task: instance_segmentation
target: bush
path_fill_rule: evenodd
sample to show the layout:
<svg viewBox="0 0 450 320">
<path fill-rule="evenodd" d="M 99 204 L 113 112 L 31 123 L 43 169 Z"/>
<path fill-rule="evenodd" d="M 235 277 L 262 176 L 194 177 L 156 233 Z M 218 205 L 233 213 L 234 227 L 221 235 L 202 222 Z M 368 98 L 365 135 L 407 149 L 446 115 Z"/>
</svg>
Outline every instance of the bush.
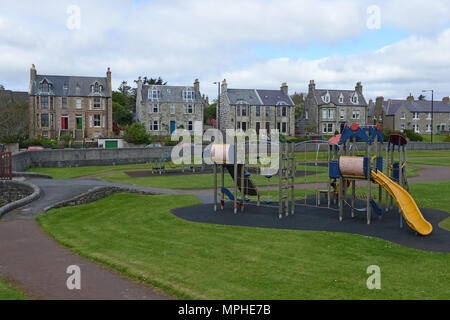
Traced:
<svg viewBox="0 0 450 320">
<path fill-rule="evenodd" d="M 412 141 L 423 141 L 423 137 L 419 134 L 414 132 L 413 130 L 406 129 L 405 128 L 404 133 L 409 140 Z"/>
<path fill-rule="evenodd" d="M 51 140 L 47 138 L 37 137 L 39 138 L 31 138 L 21 142 L 20 145 L 21 148 L 27 148 L 30 146 L 41 146 L 45 148 L 53 148 L 57 147 L 57 141 L 55 140 Z"/>
<path fill-rule="evenodd" d="M 140 123 L 135 123 L 129 127 L 126 134 L 124 136 L 125 141 L 129 143 L 136 144 L 147 144 L 151 142 L 151 140 L 150 136 L 146 131 L 144 124 Z"/>
<path fill-rule="evenodd" d="M 393 134 L 398 134 L 402 135 L 401 132 L 387 128 L 383 127 L 382 130 L 382 134 L 384 142 L 387 142 L 389 138 L 390 135 Z"/>
<path fill-rule="evenodd" d="M 450 142 L 450 135 L 449 135 L 445 138 L 444 142 Z"/>
</svg>

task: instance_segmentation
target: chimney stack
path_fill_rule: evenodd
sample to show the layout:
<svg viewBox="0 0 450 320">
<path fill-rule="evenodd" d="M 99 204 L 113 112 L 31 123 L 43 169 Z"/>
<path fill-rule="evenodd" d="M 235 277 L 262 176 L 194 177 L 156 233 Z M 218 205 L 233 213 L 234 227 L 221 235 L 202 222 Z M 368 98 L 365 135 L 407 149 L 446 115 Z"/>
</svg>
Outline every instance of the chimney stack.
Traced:
<svg viewBox="0 0 450 320">
<path fill-rule="evenodd" d="M 407 98 L 406 100 L 409 101 L 414 101 L 414 96 L 412 96 L 411 92 L 410 94 Z"/>
<path fill-rule="evenodd" d="M 355 89 L 355 91 L 362 95 L 363 90 L 363 86 L 362 86 L 361 82 L 357 82 Z"/>
<path fill-rule="evenodd" d="M 222 93 L 227 91 L 227 83 L 225 78 L 222 82 L 221 87 L 221 91 Z"/>
<path fill-rule="evenodd" d="M 286 95 L 288 95 L 288 86 L 286 82 L 283 82 L 281 86 L 281 91 Z"/>
<path fill-rule="evenodd" d="M 200 92 L 200 83 L 198 79 L 195 79 L 194 84 L 194 88 L 197 93 Z"/>
<path fill-rule="evenodd" d="M 315 84 L 314 80 L 310 80 L 309 87 L 309 92 L 314 92 L 315 90 Z"/>
<path fill-rule="evenodd" d="M 448 97 L 445 97 L 441 100 L 444 102 L 450 103 L 450 97 L 446 96 Z"/>
</svg>

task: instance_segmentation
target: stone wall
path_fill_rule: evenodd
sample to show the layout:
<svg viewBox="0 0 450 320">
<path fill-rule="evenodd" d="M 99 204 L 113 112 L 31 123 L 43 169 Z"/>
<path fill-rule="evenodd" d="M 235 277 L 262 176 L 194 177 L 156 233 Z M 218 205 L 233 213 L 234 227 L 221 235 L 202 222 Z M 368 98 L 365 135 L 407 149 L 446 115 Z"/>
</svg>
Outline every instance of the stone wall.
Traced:
<svg viewBox="0 0 450 320">
<path fill-rule="evenodd" d="M 0 218 L 6 213 L 26 205 L 39 198 L 41 194 L 40 189 L 36 186 L 32 184 L 24 182 L 12 181 L 0 181 Z"/>
<path fill-rule="evenodd" d="M 53 205 L 44 209 L 45 213 L 46 212 L 53 209 L 64 207 L 76 206 L 85 204 L 93 202 L 107 197 L 110 195 L 117 193 L 130 193 L 146 195 L 153 195 L 157 193 L 139 191 L 134 189 L 130 189 L 118 187 L 97 187 L 90 190 L 69 200 L 64 201 Z"/>
<path fill-rule="evenodd" d="M 54 150 L 32 151 L 27 151 L 13 155 L 13 172 L 22 172 L 31 167 L 56 168 L 88 166 L 98 166 L 117 165 L 134 164 L 149 163 L 154 161 L 160 159 L 161 155 L 167 152 L 171 154 L 172 147 L 165 147 L 161 148 L 139 148 L 117 149 L 91 149 L 69 150 Z"/>
<path fill-rule="evenodd" d="M 0 208 L 9 203 L 17 201 L 21 199 L 25 198 L 33 193 L 33 189 L 28 187 L 27 185 L 17 183 L 13 182 L 0 182 Z"/>
</svg>

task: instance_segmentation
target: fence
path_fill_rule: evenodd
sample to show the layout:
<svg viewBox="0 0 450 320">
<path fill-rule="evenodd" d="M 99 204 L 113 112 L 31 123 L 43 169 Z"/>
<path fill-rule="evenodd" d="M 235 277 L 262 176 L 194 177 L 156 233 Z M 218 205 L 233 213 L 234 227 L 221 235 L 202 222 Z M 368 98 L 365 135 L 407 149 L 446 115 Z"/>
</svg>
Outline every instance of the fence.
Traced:
<svg viewBox="0 0 450 320">
<path fill-rule="evenodd" d="M 1 152 L 0 155 L 0 180 L 12 180 L 12 154 L 8 152 Z"/>
</svg>

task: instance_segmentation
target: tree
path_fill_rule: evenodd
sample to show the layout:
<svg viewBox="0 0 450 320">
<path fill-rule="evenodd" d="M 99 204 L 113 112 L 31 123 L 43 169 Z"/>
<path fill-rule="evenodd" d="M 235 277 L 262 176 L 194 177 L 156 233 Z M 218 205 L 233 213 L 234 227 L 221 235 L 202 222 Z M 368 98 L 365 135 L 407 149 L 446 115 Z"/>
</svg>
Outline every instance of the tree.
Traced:
<svg viewBox="0 0 450 320">
<path fill-rule="evenodd" d="M 167 85 L 167 82 L 164 82 L 161 77 L 155 78 L 149 78 L 145 76 L 143 79 L 143 84 L 152 85 Z"/>
<path fill-rule="evenodd" d="M 217 101 L 215 101 L 215 102 L 204 108 L 204 123 L 210 125 L 211 125 L 211 121 L 214 119 L 216 119 L 216 114 L 217 108 L 216 110 L 217 105 Z"/>
<path fill-rule="evenodd" d="M 295 105 L 295 119 L 296 121 L 301 118 L 302 114 L 303 114 L 305 101 L 304 102 L 304 97 L 303 93 L 299 93 L 295 92 L 291 97 Z"/>
<path fill-rule="evenodd" d="M 25 139 L 28 135 L 29 123 L 29 117 L 28 106 L 25 102 L 23 103 L 16 103 L 8 105 L 0 105 L 0 139 L 6 142 L 7 141 L 9 142 L 14 141 L 18 142 Z"/>
<path fill-rule="evenodd" d="M 418 98 L 419 101 L 424 101 L 425 100 L 426 96 L 425 97 L 422 93 Z"/>
<path fill-rule="evenodd" d="M 124 137 L 125 141 L 129 143 L 138 144 L 145 144 L 149 143 L 151 139 L 149 134 L 146 131 L 144 124 L 140 123 L 134 123 L 129 127 L 125 136 Z"/>
</svg>

